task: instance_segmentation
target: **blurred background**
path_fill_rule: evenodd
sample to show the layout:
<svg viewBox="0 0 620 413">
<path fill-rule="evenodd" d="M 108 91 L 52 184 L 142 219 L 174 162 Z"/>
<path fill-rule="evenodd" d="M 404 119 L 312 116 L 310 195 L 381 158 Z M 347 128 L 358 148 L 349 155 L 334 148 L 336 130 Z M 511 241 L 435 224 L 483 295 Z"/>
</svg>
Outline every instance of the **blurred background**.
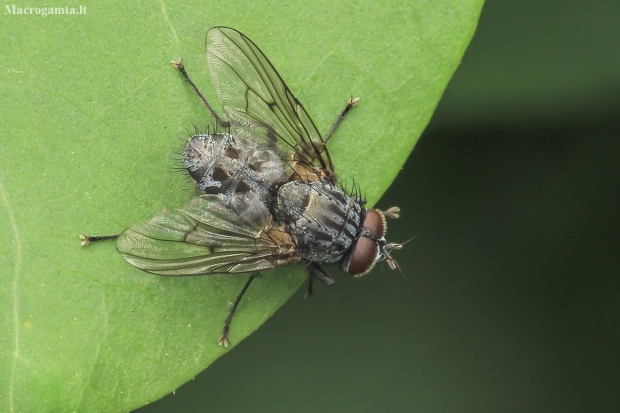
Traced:
<svg viewBox="0 0 620 413">
<path fill-rule="evenodd" d="M 200 412 L 620 412 L 620 221 L 618 212 L 620 204 L 620 1 L 571 2 L 552 0 L 490 1 L 485 5 L 477 33 L 432 120 L 401 173 L 377 206 L 386 208 L 396 204 L 402 208 L 401 220 L 389 223 L 389 240 L 402 242 L 415 236 L 396 256 L 403 274 L 381 265 L 363 279 L 352 279 L 332 270 L 338 283 L 332 287 L 319 286 L 314 297 L 305 301 L 301 290 L 255 333 L 174 394 L 141 409 L 140 413 L 180 411 Z"/>
</svg>

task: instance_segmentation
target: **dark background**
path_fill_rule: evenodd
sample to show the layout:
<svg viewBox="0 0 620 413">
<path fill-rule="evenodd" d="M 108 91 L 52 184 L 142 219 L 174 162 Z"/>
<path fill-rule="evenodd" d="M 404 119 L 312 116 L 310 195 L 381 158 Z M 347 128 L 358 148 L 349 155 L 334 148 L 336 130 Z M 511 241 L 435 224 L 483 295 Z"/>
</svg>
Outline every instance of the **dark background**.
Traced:
<svg viewBox="0 0 620 413">
<path fill-rule="evenodd" d="M 473 41 L 432 120 L 397 180 L 379 203 L 379 207 L 402 206 L 402 219 L 390 223 L 388 239 L 399 242 L 417 236 L 396 254 L 404 275 L 383 264 L 361 280 L 336 273 L 337 284 L 331 287 L 318 286 L 315 296 L 305 302 L 301 290 L 262 327 L 175 394 L 139 410 L 143 413 L 176 411 L 202 412 L 620 412 L 620 260 L 619 255 L 620 157 L 620 2 L 531 1 L 487 1 Z"/>
</svg>

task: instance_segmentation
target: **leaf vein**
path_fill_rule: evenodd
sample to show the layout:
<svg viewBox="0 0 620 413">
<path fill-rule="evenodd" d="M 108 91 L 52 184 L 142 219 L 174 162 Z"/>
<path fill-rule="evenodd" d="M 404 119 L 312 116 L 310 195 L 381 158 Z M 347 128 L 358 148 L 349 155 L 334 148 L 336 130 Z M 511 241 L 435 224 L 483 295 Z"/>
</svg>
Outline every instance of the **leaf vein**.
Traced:
<svg viewBox="0 0 620 413">
<path fill-rule="evenodd" d="M 175 29 L 170 20 L 166 10 L 166 5 L 164 1 L 160 0 L 160 4 L 161 10 L 170 29 L 177 44 L 180 43 L 180 40 Z"/>
<path fill-rule="evenodd" d="M 103 334 L 97 346 L 91 366 L 89 374 L 88 379 L 83 385 L 77 405 L 78 407 L 75 411 L 82 411 L 84 399 L 84 394 L 87 389 L 91 386 L 93 376 L 98 362 L 101 354 L 101 349 L 103 345 L 106 341 L 108 336 L 109 331 L 109 327 L 108 308 L 105 298 L 105 294 L 103 291 L 101 294 L 102 305 L 103 323 Z"/>
<path fill-rule="evenodd" d="M 10 219 L 15 240 L 16 251 L 15 264 L 15 270 L 12 285 L 13 311 L 14 319 L 14 353 L 13 365 L 11 369 L 11 374 L 9 392 L 9 401 L 10 411 L 14 412 L 14 385 L 17 366 L 17 361 L 19 357 L 19 314 L 17 290 L 18 281 L 20 274 L 22 255 L 22 247 L 21 240 L 14 215 L 1 178 L 0 179 L 0 192 L 3 202 L 6 206 L 8 214 Z"/>
</svg>

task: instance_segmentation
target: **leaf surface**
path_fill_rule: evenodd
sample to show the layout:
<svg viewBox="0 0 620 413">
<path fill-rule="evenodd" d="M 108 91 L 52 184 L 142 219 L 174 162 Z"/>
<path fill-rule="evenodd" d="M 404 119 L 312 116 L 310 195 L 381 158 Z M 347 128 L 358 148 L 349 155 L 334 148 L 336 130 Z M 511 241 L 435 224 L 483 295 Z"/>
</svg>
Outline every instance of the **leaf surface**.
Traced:
<svg viewBox="0 0 620 413">
<path fill-rule="evenodd" d="M 359 184 L 372 206 L 394 179 L 428 121 L 475 30 L 482 1 L 392 2 L 270 4 L 249 1 L 227 2 L 144 3 L 140 7 L 122 2 L 86 3 L 86 15 L 16 15 L 6 9 L 0 29 L 4 45 L 0 50 L 0 101 L 4 105 L 0 119 L 0 304 L 3 317 L 0 334 L 0 411 L 126 411 L 156 399 L 179 387 L 227 351 L 216 343 L 224 319 L 247 275 L 169 278 L 144 273 L 126 264 L 109 241 L 80 248 L 78 233 L 103 234 L 118 232 L 165 209 L 182 207 L 193 195 L 192 182 L 184 173 L 176 173 L 183 147 L 195 123 L 201 130 L 214 123 L 169 61 L 183 56 L 187 69 L 207 98 L 220 109 L 207 75 L 203 37 L 210 26 L 227 25 L 243 31 L 264 51 L 324 134 L 351 95 L 362 99 L 328 143 L 337 173 L 345 185 Z M 266 273 L 254 282 L 238 310 L 231 336 L 234 345 L 255 330 L 296 291 L 305 278 L 304 269 L 293 267 Z"/>
</svg>

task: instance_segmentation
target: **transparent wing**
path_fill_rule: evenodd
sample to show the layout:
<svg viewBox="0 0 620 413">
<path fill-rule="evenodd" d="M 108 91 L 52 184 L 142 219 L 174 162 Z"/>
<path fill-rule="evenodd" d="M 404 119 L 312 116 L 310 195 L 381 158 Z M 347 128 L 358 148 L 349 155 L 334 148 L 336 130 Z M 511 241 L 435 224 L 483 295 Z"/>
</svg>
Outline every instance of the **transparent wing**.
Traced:
<svg viewBox="0 0 620 413">
<path fill-rule="evenodd" d="M 293 263 L 299 261 L 292 238 L 273 224 L 269 213 L 253 194 L 228 198 L 221 195 L 208 195 L 194 199 L 185 207 L 177 211 L 166 210 L 147 221 L 133 226 L 123 232 L 117 240 L 116 245 L 123 258 L 131 264 L 145 271 L 160 275 L 175 276 L 198 275 L 217 273 L 238 273 L 259 271 Z"/>
<path fill-rule="evenodd" d="M 334 172 L 332 163 L 324 141 L 310 117 L 301 104 L 293 95 L 269 60 L 251 40 L 236 30 L 225 27 L 213 27 L 207 34 L 206 42 L 208 63 L 212 79 L 219 98 L 228 116 L 233 134 L 256 142 L 267 147 L 275 147 L 280 156 L 287 161 L 297 162 L 329 179 L 334 179 Z"/>
</svg>

